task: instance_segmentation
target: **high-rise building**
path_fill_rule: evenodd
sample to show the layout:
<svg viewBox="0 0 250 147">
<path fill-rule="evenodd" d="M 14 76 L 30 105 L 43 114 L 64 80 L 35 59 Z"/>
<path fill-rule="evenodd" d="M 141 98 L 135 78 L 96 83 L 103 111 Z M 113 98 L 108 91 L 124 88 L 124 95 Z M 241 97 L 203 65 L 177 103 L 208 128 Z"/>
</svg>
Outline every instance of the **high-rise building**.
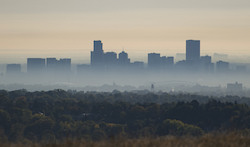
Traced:
<svg viewBox="0 0 250 147">
<path fill-rule="evenodd" d="M 95 67 L 99 67 L 104 65 L 103 62 L 104 58 L 103 45 L 101 41 L 99 40 L 95 40 L 94 43 L 94 49 L 95 50 L 91 51 L 91 66 Z"/>
<path fill-rule="evenodd" d="M 103 45 L 101 41 L 102 40 L 95 40 L 94 43 L 94 52 L 98 52 L 103 53 Z"/>
<path fill-rule="evenodd" d="M 200 40 L 186 40 L 186 60 L 187 62 L 198 63 L 200 59 Z"/>
<path fill-rule="evenodd" d="M 104 62 L 106 66 L 111 66 L 116 65 L 117 61 L 117 54 L 114 52 L 106 52 L 104 55 Z"/>
<path fill-rule="evenodd" d="M 30 72 L 28 73 L 34 72 L 39 73 L 44 72 L 45 68 L 45 59 L 41 58 L 28 58 L 27 61 L 27 72 Z"/>
<path fill-rule="evenodd" d="M 58 61 L 56 58 L 48 58 L 46 59 L 47 63 L 46 61 L 47 65 L 47 71 L 49 72 L 53 72 L 57 71 Z"/>
<path fill-rule="evenodd" d="M 148 56 L 148 68 L 151 69 L 163 69 L 172 68 L 172 67 L 174 63 L 174 57 L 169 57 L 163 56 L 161 57 L 159 53 L 149 53 Z"/>
<path fill-rule="evenodd" d="M 173 68 L 174 62 L 174 57 L 170 57 L 162 56 L 161 59 L 161 64 L 160 65 L 161 69 L 167 69 L 168 70 Z"/>
<path fill-rule="evenodd" d="M 21 65 L 19 64 L 7 64 L 6 71 L 7 74 L 20 74 L 21 72 Z"/>
<path fill-rule="evenodd" d="M 59 71 L 66 72 L 70 72 L 71 70 L 71 59 L 69 58 L 62 58 L 64 59 L 60 59 L 58 62 L 58 65 Z"/>
<path fill-rule="evenodd" d="M 159 53 L 149 53 L 148 56 L 148 68 L 151 69 L 156 69 L 160 67 L 162 63 L 162 58 L 161 58 Z"/>
<path fill-rule="evenodd" d="M 58 60 L 55 58 L 48 58 L 46 59 L 47 61 L 47 71 L 50 72 L 60 72 L 62 74 L 65 72 L 70 72 L 71 70 L 71 59 L 69 58 L 62 58 L 59 60 Z"/>
<path fill-rule="evenodd" d="M 131 64 L 130 63 L 130 59 L 128 58 L 128 54 L 126 52 L 122 51 L 123 52 L 119 53 L 118 63 L 122 66 L 127 65 Z"/>
</svg>

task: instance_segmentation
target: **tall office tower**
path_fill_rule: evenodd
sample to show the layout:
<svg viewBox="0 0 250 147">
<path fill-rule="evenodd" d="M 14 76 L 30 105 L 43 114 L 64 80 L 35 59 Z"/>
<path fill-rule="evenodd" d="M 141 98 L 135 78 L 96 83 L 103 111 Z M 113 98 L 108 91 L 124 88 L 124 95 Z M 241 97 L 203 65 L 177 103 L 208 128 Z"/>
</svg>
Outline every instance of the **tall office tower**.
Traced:
<svg viewBox="0 0 250 147">
<path fill-rule="evenodd" d="M 94 43 L 94 52 L 99 52 L 103 53 L 103 45 L 101 41 L 102 40 L 95 40 Z"/>
<path fill-rule="evenodd" d="M 50 72 L 55 72 L 57 69 L 58 64 L 58 60 L 55 58 L 48 58 L 46 59 L 47 63 L 47 71 Z"/>
<path fill-rule="evenodd" d="M 170 57 L 162 56 L 163 57 L 159 57 L 161 58 L 161 62 L 159 66 L 160 67 L 163 69 L 169 69 L 173 67 L 174 63 L 174 57 Z"/>
<path fill-rule="evenodd" d="M 148 56 L 148 68 L 151 69 L 158 69 L 162 64 L 162 58 L 161 58 L 159 53 L 149 53 Z"/>
<path fill-rule="evenodd" d="M 105 65 L 110 66 L 116 65 L 117 63 L 117 54 L 114 52 L 106 52 L 104 55 L 104 61 Z"/>
<path fill-rule="evenodd" d="M 91 66 L 98 67 L 99 65 L 99 67 L 103 65 L 103 59 L 104 61 L 103 57 L 104 59 L 103 45 L 101 41 L 99 40 L 95 40 L 94 43 L 94 49 L 95 50 L 91 51 Z"/>
<path fill-rule="evenodd" d="M 122 51 L 123 52 L 119 53 L 119 57 L 118 61 L 120 65 L 124 66 L 125 65 L 129 65 L 130 63 L 130 59 L 128 58 L 128 54 L 126 52 Z"/>
<path fill-rule="evenodd" d="M 21 72 L 21 65 L 19 64 L 7 64 L 6 71 L 7 74 L 20 74 Z"/>
<path fill-rule="evenodd" d="M 52 73 L 57 72 L 61 74 L 65 73 L 63 72 L 67 72 L 67 73 L 71 71 L 71 60 L 70 58 L 66 58 L 58 60 L 55 58 L 49 58 L 45 59 L 47 60 L 47 71 L 51 73 L 52 71 Z"/>
<path fill-rule="evenodd" d="M 200 57 L 200 40 L 186 40 L 186 60 L 189 64 L 190 62 L 193 63 L 199 63 Z"/>
<path fill-rule="evenodd" d="M 71 59 L 69 58 L 63 58 L 65 59 L 60 59 L 58 62 L 58 67 L 59 71 L 66 72 L 70 72 L 71 70 Z"/>
<path fill-rule="evenodd" d="M 28 58 L 27 61 L 27 72 L 31 73 L 36 72 L 34 73 L 39 73 L 44 72 L 45 68 L 45 59 L 41 58 Z"/>
</svg>

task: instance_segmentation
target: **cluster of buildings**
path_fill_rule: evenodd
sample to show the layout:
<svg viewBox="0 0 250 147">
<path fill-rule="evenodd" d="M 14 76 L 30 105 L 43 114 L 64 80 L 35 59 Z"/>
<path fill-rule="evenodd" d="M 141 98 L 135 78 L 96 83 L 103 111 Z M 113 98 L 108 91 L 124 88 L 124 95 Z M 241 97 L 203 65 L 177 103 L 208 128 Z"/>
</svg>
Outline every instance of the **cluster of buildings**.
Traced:
<svg viewBox="0 0 250 147">
<path fill-rule="evenodd" d="M 219 61 L 215 63 L 212 63 L 212 56 L 200 56 L 200 40 L 186 40 L 186 60 L 182 60 L 175 63 L 174 61 L 174 57 L 170 56 L 161 56 L 160 53 L 148 53 L 148 60 L 147 65 L 143 62 L 138 61 L 134 62 L 130 62 L 130 60 L 127 53 L 123 51 L 117 57 L 117 53 L 113 52 L 104 52 L 102 43 L 99 39 L 94 42 L 94 49 L 91 53 L 91 65 L 79 65 L 78 68 L 79 71 L 85 71 L 88 69 L 98 69 L 103 70 L 120 69 L 118 70 L 127 69 L 125 70 L 131 69 L 135 70 L 142 69 L 152 71 L 172 71 L 181 70 L 190 71 L 219 72 L 226 72 L 230 71 L 229 62 Z M 243 69 L 247 67 L 242 67 Z"/>
<path fill-rule="evenodd" d="M 28 58 L 27 61 L 27 73 L 32 74 L 44 74 L 45 72 L 48 73 L 63 74 L 67 74 L 71 72 L 71 60 L 70 58 L 66 58 L 57 60 L 56 58 Z M 6 69 L 6 73 L 9 74 L 17 74 L 21 73 L 21 64 L 7 64 Z"/>
<path fill-rule="evenodd" d="M 118 56 L 116 52 L 104 52 L 103 47 L 103 43 L 99 40 L 95 40 L 94 43 L 93 51 L 91 51 L 91 59 L 90 64 L 83 64 L 77 65 L 77 72 L 82 73 L 86 71 L 100 70 L 105 71 L 134 71 L 142 70 L 153 71 L 174 71 L 183 70 L 188 71 L 219 72 L 228 72 L 230 69 L 229 62 L 221 61 L 215 62 L 217 63 L 212 63 L 211 56 L 200 56 L 200 40 L 186 40 L 186 59 L 179 61 L 175 63 L 174 57 L 170 56 L 161 56 L 160 53 L 148 53 L 148 59 L 147 64 L 140 61 L 132 62 L 129 58 L 127 53 L 123 51 L 118 54 Z M 56 58 L 27 58 L 27 73 L 61 73 L 63 74 L 71 72 L 71 58 L 61 59 L 57 60 Z M 7 64 L 6 70 L 7 74 L 21 73 L 21 64 Z M 246 66 L 239 66 L 235 69 L 241 71 L 246 71 Z"/>
<path fill-rule="evenodd" d="M 123 51 L 120 53 L 119 54 L 117 58 L 117 53 L 113 52 L 104 52 L 102 43 L 100 40 L 96 40 L 95 42 L 94 40 L 94 49 L 95 50 L 91 51 L 91 61 L 90 66 L 89 64 L 90 69 L 97 70 L 118 70 L 116 69 L 123 70 L 121 69 L 127 70 L 131 69 L 132 70 L 137 70 L 144 69 L 144 62 L 137 61 L 132 63 L 131 62 L 129 58 L 127 53 Z M 85 69 L 78 66 L 78 71 L 84 71 Z"/>
<path fill-rule="evenodd" d="M 172 68 L 174 64 L 174 57 L 169 57 L 163 56 L 161 57 L 159 53 L 149 53 L 148 56 L 148 65 L 149 66 L 145 67 L 145 63 L 140 61 L 131 62 L 129 58 L 127 53 L 123 51 L 117 56 L 117 53 L 113 52 L 104 52 L 102 43 L 100 40 L 96 40 L 95 42 L 94 40 L 94 49 L 91 53 L 91 63 L 89 66 L 93 69 L 110 70 L 115 69 L 124 70 L 141 70 L 145 69 L 145 68 L 154 70 L 159 69 Z M 83 67 L 80 71 L 84 71 Z"/>
</svg>

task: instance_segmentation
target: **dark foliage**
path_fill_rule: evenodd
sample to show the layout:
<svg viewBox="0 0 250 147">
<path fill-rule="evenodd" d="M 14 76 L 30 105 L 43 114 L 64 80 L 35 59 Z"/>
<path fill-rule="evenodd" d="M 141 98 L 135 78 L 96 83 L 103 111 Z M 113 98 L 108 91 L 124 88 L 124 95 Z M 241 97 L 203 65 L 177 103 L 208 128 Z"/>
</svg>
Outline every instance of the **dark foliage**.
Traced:
<svg viewBox="0 0 250 147">
<path fill-rule="evenodd" d="M 82 92 L 57 90 L 43 92 L 28 92 L 25 90 L 12 91 L 10 92 L 2 90 L 0 93 L 0 141 L 8 140 L 14 142 L 26 140 L 38 141 L 45 140 L 51 142 L 67 138 L 76 138 L 90 140 L 97 140 L 118 137 L 126 137 L 130 138 L 141 137 L 152 137 L 170 135 L 180 136 L 185 135 L 199 136 L 205 133 L 219 130 L 224 131 L 250 129 L 250 107 L 246 104 L 250 101 L 248 98 L 241 98 L 229 96 L 220 98 L 211 98 L 203 96 L 185 94 L 175 95 L 171 95 L 167 93 L 156 94 L 150 93 L 142 94 L 125 92 L 103 93 L 90 92 L 86 93 Z M 244 102 L 245 104 L 239 104 Z"/>
</svg>

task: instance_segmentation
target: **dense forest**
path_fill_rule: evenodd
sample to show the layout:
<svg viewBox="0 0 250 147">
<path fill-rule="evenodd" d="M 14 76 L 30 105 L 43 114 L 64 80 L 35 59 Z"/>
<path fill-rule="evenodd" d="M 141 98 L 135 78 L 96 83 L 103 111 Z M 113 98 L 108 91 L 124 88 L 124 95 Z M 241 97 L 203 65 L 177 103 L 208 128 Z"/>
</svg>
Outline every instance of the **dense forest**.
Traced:
<svg viewBox="0 0 250 147">
<path fill-rule="evenodd" d="M 123 137 L 127 138 L 156 137 L 169 135 L 178 136 L 200 136 L 207 133 L 213 132 L 242 131 L 250 133 L 250 98 L 243 98 L 231 96 L 219 97 L 210 97 L 186 94 L 181 94 L 175 95 L 167 93 L 120 92 L 116 91 L 109 93 L 74 91 L 55 90 L 49 91 L 29 92 L 25 90 L 10 91 L 0 90 L 0 142 L 8 141 L 11 142 L 18 142 L 28 140 L 54 142 L 68 138 L 91 140 L 98 140 Z"/>
</svg>

